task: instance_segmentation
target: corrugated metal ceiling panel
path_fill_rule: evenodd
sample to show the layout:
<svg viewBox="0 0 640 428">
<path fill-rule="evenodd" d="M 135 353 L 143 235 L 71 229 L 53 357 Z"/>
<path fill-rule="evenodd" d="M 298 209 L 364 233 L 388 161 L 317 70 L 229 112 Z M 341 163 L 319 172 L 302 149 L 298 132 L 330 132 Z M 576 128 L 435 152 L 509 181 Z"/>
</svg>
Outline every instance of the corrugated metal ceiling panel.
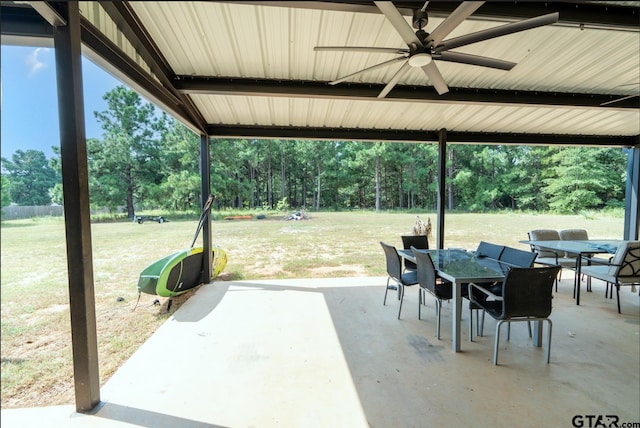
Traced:
<svg viewBox="0 0 640 428">
<path fill-rule="evenodd" d="M 98 2 L 92 2 L 84 1 L 78 3 L 82 16 L 92 23 L 96 28 L 125 53 L 144 70 L 151 75 L 154 76 L 148 65 L 141 59 L 133 45 L 124 36 L 108 14 L 103 9 Z"/>
<path fill-rule="evenodd" d="M 131 2 L 134 10 L 176 75 L 319 81 L 327 82 L 391 58 L 390 54 L 314 52 L 314 46 L 346 46 L 405 47 L 404 42 L 382 14 L 218 2 Z M 249 96 L 197 95 L 191 97 L 209 124 L 228 124 L 434 130 L 444 126 L 451 131 L 611 135 L 640 135 L 640 110 L 629 110 L 509 105 L 435 103 L 383 100 L 342 100 Z M 492 39 L 456 49 L 457 51 L 517 62 L 510 72 L 441 61 L 436 62 L 450 87 L 555 92 L 631 95 L 637 93 L 640 68 L 640 31 L 582 28 L 577 25 L 557 24 Z M 505 24 L 498 21 L 481 20 L 471 16 L 446 38 L 450 38 Z M 361 74 L 350 81 L 380 84 L 388 82 L 400 64 Z M 412 69 L 399 83 L 403 85 L 430 85 L 422 70 Z M 431 16 L 426 31 L 432 31 L 444 18 Z"/>
<path fill-rule="evenodd" d="M 178 75 L 188 75 L 331 81 L 394 57 L 388 54 L 325 52 L 313 52 L 313 46 L 348 46 L 407 47 L 399 35 L 382 15 L 331 11 L 209 2 L 133 2 L 134 7 Z M 632 94 L 635 88 L 619 86 L 637 81 L 640 64 L 640 33 L 553 25 L 493 39 L 456 49 L 457 51 L 517 62 L 517 66 L 509 72 L 481 67 L 436 61 L 449 86 L 462 87 L 519 90 L 562 91 Z M 399 67 L 399 64 L 358 75 L 350 81 L 369 83 L 387 83 Z M 504 24 L 468 19 L 450 34 L 449 38 Z M 411 85 L 429 85 L 421 70 L 413 69 L 400 83 Z M 431 31 L 441 22 L 442 18 L 431 18 L 426 31 Z M 180 32 L 176 35 L 168 27 Z"/>
<path fill-rule="evenodd" d="M 274 126 L 303 126 L 341 128 L 386 129 L 406 129 L 429 130 L 438 129 L 445 122 L 449 131 L 476 132 L 521 132 L 538 134 L 567 133 L 590 135 L 636 135 L 640 133 L 639 113 L 633 110 L 623 111 L 592 109 L 548 108 L 515 106 L 412 103 L 393 101 L 382 101 L 374 102 L 355 100 L 306 99 L 302 98 L 193 95 L 194 102 L 205 115 L 205 119 L 212 124 L 224 124 Z"/>
</svg>

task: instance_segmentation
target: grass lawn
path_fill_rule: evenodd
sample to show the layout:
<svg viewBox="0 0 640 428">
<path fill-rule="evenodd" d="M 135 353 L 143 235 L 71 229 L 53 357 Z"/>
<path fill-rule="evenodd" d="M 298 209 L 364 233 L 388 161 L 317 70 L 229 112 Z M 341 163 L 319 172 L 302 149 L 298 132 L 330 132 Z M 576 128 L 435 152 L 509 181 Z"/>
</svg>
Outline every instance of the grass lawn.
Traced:
<svg viewBox="0 0 640 428">
<path fill-rule="evenodd" d="M 3 222 L 1 245 L 1 404 L 2 408 L 45 406 L 74 403 L 65 235 L 63 219 L 36 219 Z M 281 215 L 263 220 L 217 221 L 213 223 L 213 241 L 225 249 L 228 255 L 228 265 L 218 280 L 312 277 L 385 276 L 384 258 L 379 240 L 401 247 L 400 234 L 411 234 L 416 214 L 359 212 L 327 213 L 311 213 L 311 219 L 303 221 L 283 221 Z M 153 304 L 157 296 L 143 294 L 138 303 L 137 283 L 140 272 L 155 260 L 189 247 L 198 221 L 172 221 L 164 223 L 100 223 L 92 225 L 92 241 L 101 382 L 105 382 L 114 372 L 193 292 L 174 298 L 171 310 L 167 313 L 167 299 L 160 298 L 160 304 Z M 481 239 L 529 250 L 517 241 L 527 239 L 527 231 L 536 228 L 586 228 L 591 238 L 622 239 L 623 217 L 564 215 L 506 214 L 446 214 L 445 247 L 475 248 Z M 419 216 L 425 221 L 430 218 L 434 228 L 430 244 L 435 244 L 435 213 L 424 213 Z"/>
</svg>

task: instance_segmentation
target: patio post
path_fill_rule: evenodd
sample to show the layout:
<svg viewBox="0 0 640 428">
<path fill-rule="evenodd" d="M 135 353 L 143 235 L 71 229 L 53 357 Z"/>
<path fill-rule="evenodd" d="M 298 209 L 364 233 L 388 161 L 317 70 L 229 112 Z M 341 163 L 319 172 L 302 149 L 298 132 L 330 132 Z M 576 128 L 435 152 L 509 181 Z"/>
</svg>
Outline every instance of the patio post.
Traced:
<svg viewBox="0 0 640 428">
<path fill-rule="evenodd" d="M 438 188 L 437 211 L 437 248 L 440 249 L 444 248 L 444 224 L 445 218 L 444 214 L 445 206 L 446 171 L 447 131 L 444 127 L 438 131 Z"/>
<path fill-rule="evenodd" d="M 209 136 L 203 134 L 201 137 L 200 162 L 201 185 L 202 201 L 203 207 L 211 192 L 210 187 L 210 141 Z M 204 220 L 202 231 L 203 235 L 203 283 L 207 284 L 211 281 L 212 275 L 212 264 L 213 260 L 212 253 L 211 226 L 211 209 Z"/>
<path fill-rule="evenodd" d="M 100 402 L 100 390 L 95 305 L 88 181 L 88 175 L 81 60 L 81 37 L 80 14 L 78 2 L 57 2 L 56 10 L 66 24 L 55 24 L 54 29 L 54 38 L 60 129 L 60 146 L 64 203 L 72 345 L 76 411 L 81 412 L 89 412 Z"/>
<path fill-rule="evenodd" d="M 625 240 L 637 240 L 639 235 L 639 221 L 640 201 L 639 197 L 640 187 L 640 147 L 636 146 L 628 150 L 627 171 L 627 180 L 625 196 L 625 206 L 624 237 Z"/>
</svg>

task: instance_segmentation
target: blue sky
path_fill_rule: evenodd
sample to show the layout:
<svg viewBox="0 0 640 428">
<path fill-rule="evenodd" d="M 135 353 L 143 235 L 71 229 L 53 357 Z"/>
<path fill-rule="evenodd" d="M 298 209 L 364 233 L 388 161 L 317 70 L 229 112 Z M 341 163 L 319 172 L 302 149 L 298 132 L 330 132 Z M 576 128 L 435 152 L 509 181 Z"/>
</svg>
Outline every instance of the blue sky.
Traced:
<svg viewBox="0 0 640 428">
<path fill-rule="evenodd" d="M 55 54 L 53 48 L 43 48 L 1 45 L 1 75 L 2 95 L 1 122 L 1 156 L 11 160 L 15 151 L 32 149 L 43 151 L 48 159 L 54 155 L 51 146 L 59 146 L 59 131 L 55 61 Z M 94 117 L 93 112 L 107 110 L 107 104 L 102 98 L 104 94 L 122 83 L 84 57 L 82 62 L 86 138 L 102 138 L 102 131 L 100 125 Z"/>
</svg>

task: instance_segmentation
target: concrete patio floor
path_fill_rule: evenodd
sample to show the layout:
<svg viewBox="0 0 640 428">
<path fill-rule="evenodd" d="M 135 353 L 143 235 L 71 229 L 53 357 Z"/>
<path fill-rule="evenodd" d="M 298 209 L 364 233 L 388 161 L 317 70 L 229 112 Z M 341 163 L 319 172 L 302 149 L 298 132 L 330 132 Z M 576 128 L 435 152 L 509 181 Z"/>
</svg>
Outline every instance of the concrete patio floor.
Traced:
<svg viewBox="0 0 640 428">
<path fill-rule="evenodd" d="M 397 319 L 398 301 L 393 293 L 383 307 L 385 277 L 218 282 L 203 286 L 102 386 L 100 406 L 91 415 L 75 413 L 75 406 L 2 410 L 2 427 L 372 427 L 482 426 L 505 427 L 571 427 L 575 416 L 589 426 L 587 415 L 604 415 L 619 417 L 618 423 L 640 423 L 640 312 L 638 295 L 626 287 L 621 290 L 622 314 L 617 313 L 615 299 L 604 298 L 604 284 L 594 280 L 593 293 L 582 292 L 580 307 L 572 299 L 572 272 L 565 271 L 554 301 L 551 364 L 544 364 L 545 340 L 542 348 L 533 348 L 525 323 L 514 323 L 509 343 L 503 333 L 498 367 L 492 365 L 495 320 L 486 317 L 484 335 L 469 343 L 467 333 L 468 311 L 463 303 L 462 352 L 456 354 L 451 351 L 451 304 L 443 304 L 441 340 L 436 339 L 434 301 L 429 300 L 421 321 L 417 319 L 417 287 L 407 288 L 401 320 Z"/>
</svg>

